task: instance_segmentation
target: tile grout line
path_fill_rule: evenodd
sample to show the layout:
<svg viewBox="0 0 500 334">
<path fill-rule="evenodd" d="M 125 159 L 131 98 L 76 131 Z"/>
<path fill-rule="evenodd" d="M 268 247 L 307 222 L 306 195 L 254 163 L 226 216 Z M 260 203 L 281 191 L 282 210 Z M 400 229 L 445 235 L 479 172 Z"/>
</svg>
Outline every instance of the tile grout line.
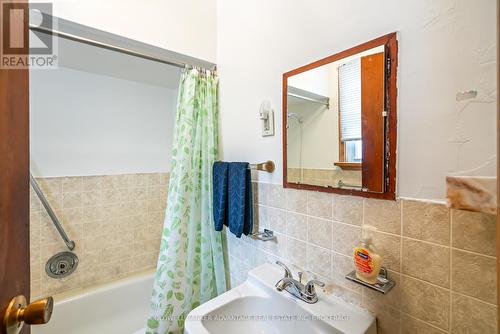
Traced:
<svg viewBox="0 0 500 334">
<path fill-rule="evenodd" d="M 335 262 L 334 264 L 335 259 L 333 251 L 334 249 L 335 232 L 334 231 L 333 221 L 330 225 L 331 231 L 330 229 L 330 234 L 331 240 L 330 245 L 331 249 L 330 254 L 331 261 L 330 266 L 330 275 L 332 278 L 334 274 Z M 335 214 L 335 197 L 331 196 L 331 205 L 332 209 L 331 213 L 332 217 L 333 218 Z M 362 294 L 361 296 L 361 301 L 362 299 Z"/>
<path fill-rule="evenodd" d="M 401 311 L 401 314 L 403 314 L 413 319 L 423 323 L 433 328 L 446 333 L 450 333 L 450 329 L 446 330 L 443 329 L 431 323 L 414 316 L 408 313 Z M 401 323 L 401 328 L 402 326 L 402 321 Z"/>
<path fill-rule="evenodd" d="M 478 298 L 476 297 L 470 296 L 460 292 L 450 289 L 450 291 L 451 295 L 455 294 L 456 295 L 474 300 L 474 301 L 488 305 L 497 309 L 498 305 Z M 450 303 L 451 305 L 451 300 Z"/>
<path fill-rule="evenodd" d="M 456 291 L 453 290 L 450 284 L 450 288 L 447 288 L 428 281 L 418 278 L 402 273 L 400 273 L 401 276 L 407 278 L 415 280 L 425 284 L 428 284 L 434 287 L 442 290 L 446 290 L 450 291 L 450 293 L 458 295 L 475 300 L 476 301 L 481 302 L 487 304 L 491 306 L 497 307 L 497 305 L 486 301 L 481 299 L 477 297 L 467 295 L 463 293 Z"/>
<path fill-rule="evenodd" d="M 365 198 L 363 198 L 362 203 L 362 212 L 361 227 L 360 225 L 361 231 L 361 238 L 362 236 L 362 228 L 365 224 Z M 363 304 L 365 301 L 366 297 L 366 293 L 365 289 L 362 288 L 361 291 L 361 303 Z M 355 266 L 354 265 L 354 270 L 356 270 Z M 354 256 L 354 250 L 353 252 L 353 258 Z M 343 224 L 340 222 L 339 222 L 339 223 Z"/>
<path fill-rule="evenodd" d="M 458 251 L 474 255 L 479 256 L 485 257 L 494 260 L 496 260 L 496 257 L 494 256 L 489 255 L 476 252 L 464 249 L 454 247 L 450 247 L 450 250 Z"/>
<path fill-rule="evenodd" d="M 449 313 L 448 330 L 451 331 L 453 322 L 453 308 L 452 304 L 453 278 L 452 258 L 453 232 L 452 234 L 453 229 L 453 221 L 452 216 L 454 216 L 450 214 L 449 216 L 450 222 L 449 220 L 450 225 L 449 232 L 449 241 L 450 245 L 449 262 L 449 269 L 450 281 L 449 302 Z"/>
<path fill-rule="evenodd" d="M 449 286 L 448 288 L 426 280 L 416 277 L 409 275 L 405 273 L 400 273 L 401 276 L 407 278 L 415 280 L 421 283 L 423 283 L 431 285 L 433 287 L 438 288 L 444 290 L 451 290 L 451 288 Z"/>
<path fill-rule="evenodd" d="M 400 275 L 402 274 L 403 268 L 403 237 L 402 239 L 403 231 L 403 215 L 404 205 L 403 201 L 401 201 L 399 213 L 400 215 L 400 236 L 401 240 L 400 245 Z M 401 310 L 400 313 L 400 333 L 402 333 L 403 329 L 403 321 L 401 321 Z"/>
</svg>

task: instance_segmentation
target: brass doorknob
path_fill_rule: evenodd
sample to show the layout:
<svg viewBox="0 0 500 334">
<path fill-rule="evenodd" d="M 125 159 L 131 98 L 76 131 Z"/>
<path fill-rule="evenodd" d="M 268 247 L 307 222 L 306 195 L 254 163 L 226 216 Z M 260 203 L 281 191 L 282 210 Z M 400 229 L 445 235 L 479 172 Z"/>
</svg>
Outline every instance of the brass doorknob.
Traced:
<svg viewBox="0 0 500 334">
<path fill-rule="evenodd" d="M 10 302 L 5 312 L 3 324 L 6 334 L 18 334 L 25 323 L 31 325 L 45 324 L 50 320 L 53 309 L 53 298 L 51 297 L 46 298 L 35 301 L 27 305 L 26 298 L 20 295 L 13 298 Z"/>
</svg>

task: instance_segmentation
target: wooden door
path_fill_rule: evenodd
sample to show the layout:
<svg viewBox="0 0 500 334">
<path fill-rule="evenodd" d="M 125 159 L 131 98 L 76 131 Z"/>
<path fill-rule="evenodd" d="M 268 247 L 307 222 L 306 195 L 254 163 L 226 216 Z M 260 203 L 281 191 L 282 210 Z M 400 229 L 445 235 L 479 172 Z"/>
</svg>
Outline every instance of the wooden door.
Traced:
<svg viewBox="0 0 500 334">
<path fill-rule="evenodd" d="M 366 56 L 361 58 L 361 117 L 362 139 L 362 186 L 372 192 L 384 192 L 384 118 L 383 114 L 384 108 L 384 76 L 385 70 L 384 63 L 385 57 L 383 52 Z"/>
<path fill-rule="evenodd" d="M 4 311 L 12 297 L 23 294 L 29 301 L 30 285 L 29 221 L 29 73 L 27 69 L 0 69 L 0 334 L 4 334 L 3 325 Z M 22 333 L 29 333 L 29 326 L 25 326 Z M 27 20 L 24 20 L 24 29 L 27 34 Z M 19 4 L 19 6 L 27 9 L 27 4 Z"/>
</svg>

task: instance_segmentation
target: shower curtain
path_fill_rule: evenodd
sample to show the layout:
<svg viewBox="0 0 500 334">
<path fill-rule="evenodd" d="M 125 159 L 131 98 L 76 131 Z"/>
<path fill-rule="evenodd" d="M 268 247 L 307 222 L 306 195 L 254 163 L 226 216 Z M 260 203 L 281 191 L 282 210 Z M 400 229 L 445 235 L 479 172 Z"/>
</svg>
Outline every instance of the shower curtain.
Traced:
<svg viewBox="0 0 500 334">
<path fill-rule="evenodd" d="M 218 155 L 218 125 L 217 76 L 213 72 L 196 69 L 185 69 L 181 77 L 179 91 L 169 187 L 166 213 L 151 303 L 151 313 L 147 323 L 146 334 L 182 333 L 185 319 L 190 310 L 218 295 L 226 291 L 226 283 L 222 243 L 222 234 L 214 230 L 212 207 L 212 166 Z"/>
</svg>

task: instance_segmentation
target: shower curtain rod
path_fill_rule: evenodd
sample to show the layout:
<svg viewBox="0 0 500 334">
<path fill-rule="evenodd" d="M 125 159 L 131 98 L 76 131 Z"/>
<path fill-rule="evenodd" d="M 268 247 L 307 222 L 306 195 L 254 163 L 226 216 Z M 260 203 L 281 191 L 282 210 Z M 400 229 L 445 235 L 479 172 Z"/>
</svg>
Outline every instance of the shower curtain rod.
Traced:
<svg viewBox="0 0 500 334">
<path fill-rule="evenodd" d="M 106 49 L 146 59 L 170 65 L 182 68 L 187 65 L 186 64 L 168 61 L 153 57 L 142 53 L 136 52 L 132 50 L 119 47 L 108 44 L 103 43 L 85 38 L 73 35 L 55 30 L 51 30 L 46 28 L 34 26 L 32 28 L 31 24 L 29 29 L 42 32 L 56 36 L 71 40 Z"/>
<path fill-rule="evenodd" d="M 195 67 L 210 70 L 216 70 L 216 64 L 192 57 L 184 55 L 141 42 L 86 26 L 42 13 L 45 22 L 57 22 L 58 29 L 41 25 L 29 24 L 29 29 L 51 35 L 117 52 L 181 68 L 188 67 Z"/>
</svg>

